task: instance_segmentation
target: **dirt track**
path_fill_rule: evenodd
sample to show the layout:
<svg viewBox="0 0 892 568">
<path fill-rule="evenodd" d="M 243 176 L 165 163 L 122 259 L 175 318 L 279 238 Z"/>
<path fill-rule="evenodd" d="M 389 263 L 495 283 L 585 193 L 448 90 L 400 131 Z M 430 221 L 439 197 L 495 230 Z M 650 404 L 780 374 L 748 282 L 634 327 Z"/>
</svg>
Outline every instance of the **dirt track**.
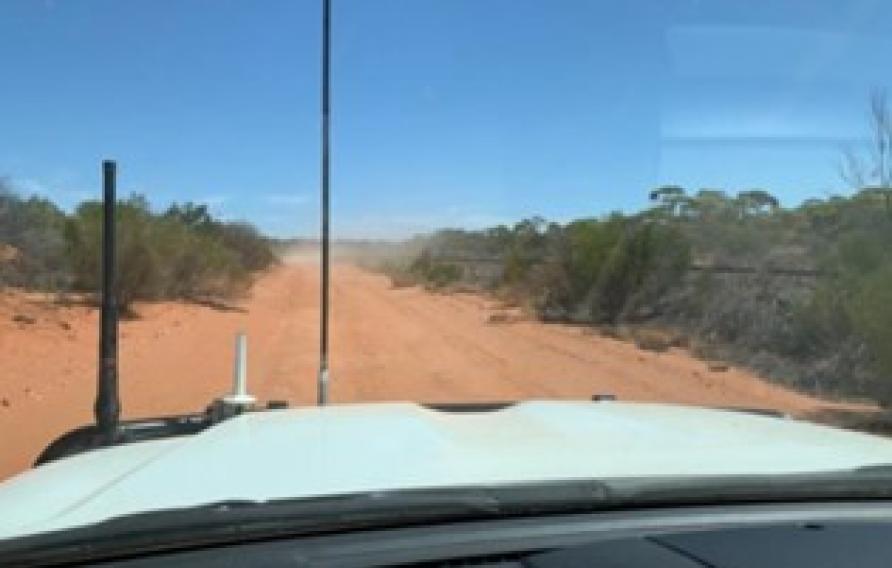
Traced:
<svg viewBox="0 0 892 568">
<path fill-rule="evenodd" d="M 597 336 L 578 328 L 526 321 L 488 323 L 496 302 L 471 294 L 438 295 L 416 288 L 392 289 L 388 279 L 345 264 L 333 269 L 332 357 L 333 401 L 395 400 L 468 401 L 537 398 L 587 398 L 596 393 L 612 393 L 623 399 L 774 408 L 796 413 L 816 409 L 824 403 L 764 382 L 744 371 L 709 372 L 704 363 L 677 349 L 660 354 L 639 350 L 630 344 Z M 121 392 L 126 417 L 195 411 L 229 388 L 234 333 L 245 329 L 249 338 L 249 385 L 261 399 L 287 399 L 293 404 L 309 403 L 315 399 L 318 334 L 318 273 L 313 265 L 295 263 L 278 268 L 258 281 L 249 300 L 227 309 L 172 303 L 138 306 L 141 318 L 121 325 Z M 38 451 L 61 432 L 90 421 L 95 380 L 96 312 L 83 306 L 60 307 L 32 294 L 0 293 L 0 468 L 0 479 L 27 467 Z M 17 314 L 32 317 L 33 323 L 12 321 Z"/>
</svg>

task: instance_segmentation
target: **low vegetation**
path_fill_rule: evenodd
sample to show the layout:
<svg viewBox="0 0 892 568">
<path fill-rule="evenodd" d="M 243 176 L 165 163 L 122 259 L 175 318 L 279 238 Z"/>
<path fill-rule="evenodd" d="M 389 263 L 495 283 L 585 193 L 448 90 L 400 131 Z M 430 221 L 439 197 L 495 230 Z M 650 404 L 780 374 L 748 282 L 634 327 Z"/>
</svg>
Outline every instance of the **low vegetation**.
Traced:
<svg viewBox="0 0 892 568">
<path fill-rule="evenodd" d="M 136 300 L 178 299 L 195 300 L 230 298 L 244 291 L 250 283 L 252 274 L 271 266 L 276 259 L 267 240 L 248 224 L 222 222 L 213 218 L 205 206 L 192 204 L 174 205 L 164 212 L 153 212 L 144 197 L 133 196 L 118 203 L 117 235 L 118 257 L 118 297 L 124 311 Z M 69 215 L 47 200 L 35 197 L 23 199 L 4 184 L 0 186 L 0 244 L 4 252 L 0 259 L 0 285 L 24 287 L 52 291 L 94 292 L 98 289 L 102 206 L 98 201 L 83 202 Z"/>
<path fill-rule="evenodd" d="M 787 209 L 767 190 L 756 188 L 732 192 L 710 187 L 692 191 L 676 186 L 662 186 L 649 193 L 651 208 L 632 216 L 618 213 L 561 224 L 537 218 L 477 231 L 443 230 L 414 243 L 408 261 L 387 264 L 388 272 L 438 288 L 461 282 L 494 291 L 530 308 L 541 320 L 586 323 L 608 334 L 627 336 L 647 348 L 662 350 L 670 344 L 686 345 L 706 359 L 722 359 L 745 365 L 786 384 L 817 394 L 870 398 L 892 406 L 892 116 L 882 95 L 871 98 L 872 147 L 865 157 L 846 152 L 841 172 L 852 188 L 851 194 L 811 200 Z M 671 343 L 641 329 L 675 330 Z"/>
<path fill-rule="evenodd" d="M 871 189 L 849 196 L 810 201 L 786 210 L 765 190 L 746 190 L 733 195 L 712 188 L 691 194 L 679 187 L 661 187 L 652 192 L 653 207 L 637 215 L 614 214 L 559 224 L 536 218 L 480 231 L 443 230 L 428 237 L 420 252 L 402 264 L 388 263 L 387 270 L 404 286 L 407 279 L 438 289 L 462 282 L 494 291 L 529 307 L 541 320 L 586 323 L 602 329 L 618 328 L 646 348 L 659 350 L 689 344 L 705 358 L 723 358 L 751 367 L 798 388 L 823 394 L 866 396 L 892 403 L 892 243 L 892 214 L 883 195 Z"/>
</svg>

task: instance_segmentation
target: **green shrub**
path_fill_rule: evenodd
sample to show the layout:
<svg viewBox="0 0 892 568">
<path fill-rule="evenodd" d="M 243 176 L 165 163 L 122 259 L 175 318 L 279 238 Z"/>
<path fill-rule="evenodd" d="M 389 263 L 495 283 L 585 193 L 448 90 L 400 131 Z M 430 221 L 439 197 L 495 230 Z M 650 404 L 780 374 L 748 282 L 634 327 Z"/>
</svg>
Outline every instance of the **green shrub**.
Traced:
<svg viewBox="0 0 892 568">
<path fill-rule="evenodd" d="M 616 323 L 622 315 L 630 313 L 637 308 L 654 301 L 671 286 L 675 285 L 688 267 L 690 247 L 683 234 L 675 228 L 645 221 L 628 227 L 622 237 L 614 244 L 599 271 L 595 286 L 595 300 L 592 305 L 592 320 L 608 323 Z"/>
<path fill-rule="evenodd" d="M 460 267 L 455 264 L 435 261 L 428 251 L 423 251 L 411 264 L 409 268 L 410 275 L 414 276 L 424 283 L 436 288 L 441 288 L 460 280 L 462 276 L 462 271 Z"/>
<path fill-rule="evenodd" d="M 37 197 L 23 199 L 14 193 L 7 183 L 0 179 L 0 245 L 15 251 L 15 258 L 0 264 L 0 286 L 5 285 L 23 286 L 41 289 L 58 289 L 67 286 L 63 232 L 65 214 L 48 200 Z"/>
<path fill-rule="evenodd" d="M 430 269 L 426 278 L 436 287 L 444 287 L 460 280 L 462 273 L 461 269 L 457 265 L 448 263 L 435 263 Z"/>
<path fill-rule="evenodd" d="M 134 196 L 119 203 L 117 210 L 117 294 L 123 309 L 127 309 L 134 300 L 175 299 L 205 299 L 213 297 L 231 297 L 244 291 L 250 282 L 251 274 L 272 264 L 275 260 L 268 243 L 254 228 L 244 224 L 221 224 L 188 205 L 177 213 L 153 214 L 144 198 Z M 101 203 L 85 201 L 66 222 L 64 231 L 67 255 L 75 289 L 90 291 L 98 289 L 102 214 Z"/>
<path fill-rule="evenodd" d="M 892 403 L 892 264 L 865 276 L 862 280 L 859 288 L 852 296 L 848 304 L 848 314 L 851 320 L 854 333 L 863 338 L 870 350 L 877 373 L 877 380 L 872 386 L 873 394 L 886 404 Z"/>
<path fill-rule="evenodd" d="M 269 243 L 252 225 L 242 222 L 220 224 L 216 230 L 219 235 L 221 243 L 224 247 L 237 255 L 239 265 L 249 271 L 263 270 L 276 263 L 277 258 L 273 252 Z"/>
</svg>

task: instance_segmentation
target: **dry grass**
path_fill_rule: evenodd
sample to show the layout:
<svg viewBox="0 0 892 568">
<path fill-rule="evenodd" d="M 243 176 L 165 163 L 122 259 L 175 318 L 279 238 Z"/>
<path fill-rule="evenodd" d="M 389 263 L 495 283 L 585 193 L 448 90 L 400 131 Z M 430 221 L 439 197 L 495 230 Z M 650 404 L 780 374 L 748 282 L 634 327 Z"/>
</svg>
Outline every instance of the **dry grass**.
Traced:
<svg viewBox="0 0 892 568">
<path fill-rule="evenodd" d="M 460 282 L 459 283 L 451 284 L 444 288 L 444 291 L 448 293 L 461 294 L 477 294 L 481 293 L 480 287 L 471 284 Z"/>
<path fill-rule="evenodd" d="M 501 310 L 495 311 L 487 316 L 486 323 L 489 324 L 509 324 L 519 322 L 528 319 L 520 309 L 515 309 L 511 310 Z"/>
<path fill-rule="evenodd" d="M 657 352 L 664 352 L 675 345 L 676 337 L 677 333 L 657 328 L 640 328 L 632 331 L 632 340 L 639 349 Z"/>
<path fill-rule="evenodd" d="M 8 244 L 0 243 L 0 263 L 11 263 L 17 261 L 21 256 L 20 251 L 16 248 Z"/>
<path fill-rule="evenodd" d="M 400 289 L 414 287 L 417 283 L 415 279 L 409 275 L 403 274 L 390 275 L 391 284 L 391 288 L 396 289 Z"/>
</svg>

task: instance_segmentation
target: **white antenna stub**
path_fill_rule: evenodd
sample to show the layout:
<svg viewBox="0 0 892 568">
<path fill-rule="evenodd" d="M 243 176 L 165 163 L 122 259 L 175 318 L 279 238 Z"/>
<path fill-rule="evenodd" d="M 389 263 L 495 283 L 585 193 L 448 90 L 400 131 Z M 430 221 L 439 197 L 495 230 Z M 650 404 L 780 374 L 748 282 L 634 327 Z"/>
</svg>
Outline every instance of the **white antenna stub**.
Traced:
<svg viewBox="0 0 892 568">
<path fill-rule="evenodd" d="M 223 398 L 223 402 L 227 405 L 241 407 L 250 407 L 256 403 L 256 398 L 248 393 L 247 388 L 247 338 L 245 333 L 240 332 L 236 335 L 235 346 L 235 352 L 232 393 Z"/>
</svg>

